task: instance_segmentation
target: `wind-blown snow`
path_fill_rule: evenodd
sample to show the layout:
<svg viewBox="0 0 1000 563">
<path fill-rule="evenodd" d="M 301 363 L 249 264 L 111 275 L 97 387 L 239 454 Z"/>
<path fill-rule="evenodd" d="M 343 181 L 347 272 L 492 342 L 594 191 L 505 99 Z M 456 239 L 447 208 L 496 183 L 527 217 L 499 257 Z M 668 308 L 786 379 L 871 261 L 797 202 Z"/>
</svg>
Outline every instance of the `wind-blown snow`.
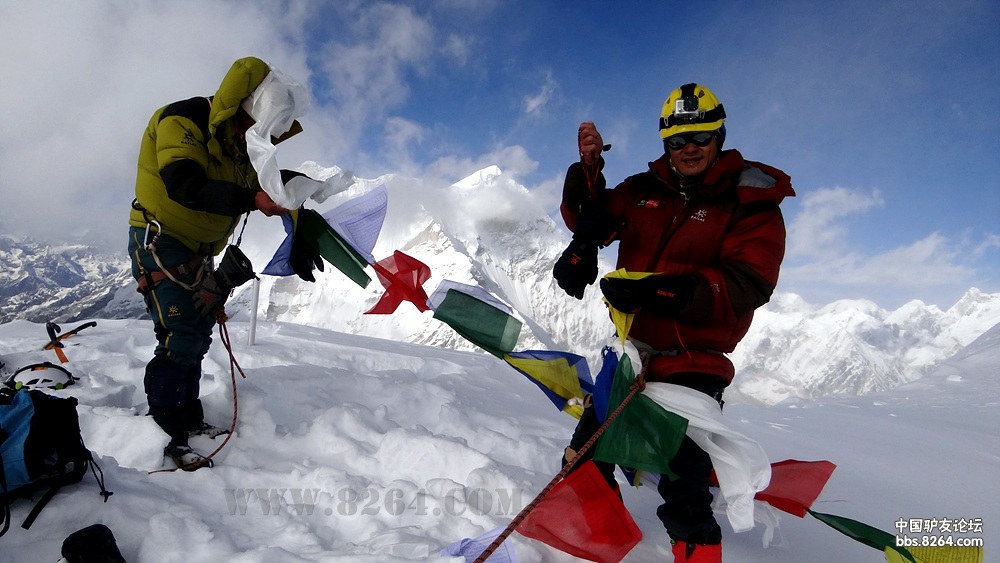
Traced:
<svg viewBox="0 0 1000 563">
<path fill-rule="evenodd" d="M 389 188 L 389 209 L 373 255 L 380 260 L 398 249 L 429 265 L 433 277 L 424 285 L 429 295 L 444 279 L 479 286 L 513 306 L 526 325 L 519 343 L 524 349 L 541 348 L 573 351 L 597 361 L 600 345 L 611 334 L 604 306 L 596 297 L 581 302 L 566 295 L 554 282 L 550 269 L 569 240 L 566 232 L 551 219 L 533 194 L 492 165 L 450 186 L 430 186 L 418 180 L 391 175 L 372 180 L 359 180 L 353 189 L 334 197 L 317 209 L 322 212 L 382 182 Z M 444 324 L 427 326 L 424 316 L 405 303 L 391 316 L 362 315 L 376 303 L 384 290 L 376 280 L 363 290 L 337 272 L 320 274 L 313 285 L 293 277 L 280 279 L 266 278 L 261 283 L 260 317 L 352 333 L 467 350 L 475 348 Z M 257 222 L 247 229 L 248 254 L 256 264 L 265 264 L 283 236 L 275 222 Z M 319 167 L 303 170 L 319 180 L 328 173 Z M 611 271 L 611 263 L 604 263 L 604 270 Z"/>
<path fill-rule="evenodd" d="M 599 362 L 599 349 L 613 332 L 595 283 L 582 301 L 567 296 L 553 280 L 550 269 L 568 242 L 568 233 L 548 216 L 533 194 L 492 165 L 448 187 L 424 185 L 421 181 L 394 176 L 359 181 L 352 190 L 325 204 L 330 207 L 381 182 L 389 186 L 389 210 L 374 254 L 377 260 L 399 249 L 429 265 L 434 276 L 424 285 L 429 294 L 444 278 L 481 287 L 514 307 L 525 326 L 518 347 L 569 351 Z M 750 331 L 731 358 L 743 375 L 733 393 L 744 401 L 773 404 L 790 397 L 815 397 L 838 394 L 863 394 L 890 389 L 917 378 L 1000 321 L 1000 294 L 985 294 L 973 288 L 947 312 L 915 301 L 889 312 L 865 300 L 841 300 L 818 308 L 793 294 L 780 292 L 758 312 Z M 475 347 L 443 324 L 431 325 L 408 303 L 391 316 L 363 315 L 383 293 L 378 281 L 363 290 L 337 272 L 320 275 L 314 285 L 293 278 L 263 280 L 260 315 L 270 320 L 291 322 L 351 333 L 468 350 Z M 254 263 L 265 263 L 281 235 L 255 241 L 258 254 Z M 613 248 L 602 254 L 601 275 L 612 270 Z M 318 167 L 304 171 L 319 179 L 332 172 Z"/>
<path fill-rule="evenodd" d="M 141 374 L 155 344 L 148 321 L 98 319 L 98 325 L 66 341 L 67 367 L 80 378 L 78 384 L 55 394 L 77 396 L 85 443 L 97 455 L 113 497 L 104 505 L 91 475 L 58 493 L 29 531 L 19 527 L 31 504 L 15 503 L 11 531 L 1 540 L 3 561 L 56 561 L 62 540 L 73 531 L 98 522 L 110 527 L 129 562 L 461 561 L 437 556 L 443 546 L 505 524 L 558 472 L 558 462 L 575 420 L 555 410 L 536 388 L 506 364 L 490 355 L 339 333 L 320 328 L 266 321 L 257 328 L 256 345 L 248 346 L 246 323 L 229 322 L 235 353 L 248 376 L 237 380 L 239 419 L 236 435 L 216 457 L 217 467 L 194 472 L 148 473 L 161 465 L 165 437 L 146 414 Z M 862 521 L 892 534 L 899 518 L 982 518 L 988 559 L 998 542 L 1000 453 L 1000 395 L 994 369 L 1000 359 L 1000 329 L 995 328 L 919 381 L 867 396 L 790 400 L 770 407 L 727 403 L 724 416 L 737 430 L 759 441 L 772 459 L 828 459 L 839 465 L 814 509 Z M 723 515 L 725 561 L 795 562 L 884 561 L 884 555 L 843 536 L 810 516 L 802 520 L 783 514 L 775 544 L 764 550 L 759 529 L 737 535 L 728 530 Z M 667 539 L 655 517 L 656 491 L 625 488 L 625 502 L 646 536 L 626 561 L 670 560 Z M 226 425 L 232 416 L 233 398 L 226 352 L 217 339 L 206 361 L 202 394 L 210 422 Z M 53 355 L 39 349 L 45 341 L 44 325 L 18 321 L 0 325 L 0 356 L 12 366 Z M 539 548 L 532 552 L 536 560 L 573 560 Z M 202 450 L 214 448 L 211 439 L 193 442 Z M 421 319 L 429 327 L 437 323 L 426 313 Z"/>
</svg>

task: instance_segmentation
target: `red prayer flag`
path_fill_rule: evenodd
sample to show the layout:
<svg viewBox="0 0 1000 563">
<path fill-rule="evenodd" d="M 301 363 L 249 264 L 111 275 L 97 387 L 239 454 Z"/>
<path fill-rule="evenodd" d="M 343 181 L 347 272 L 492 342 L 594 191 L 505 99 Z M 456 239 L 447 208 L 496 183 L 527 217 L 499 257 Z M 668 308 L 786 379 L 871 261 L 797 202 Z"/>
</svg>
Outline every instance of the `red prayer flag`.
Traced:
<svg viewBox="0 0 1000 563">
<path fill-rule="evenodd" d="M 420 261 L 396 249 L 393 255 L 377 262 L 372 264 L 379 280 L 387 291 L 374 306 L 364 314 L 392 314 L 404 300 L 412 302 L 421 312 L 429 310 L 427 305 L 428 297 L 421 285 L 431 277 L 430 267 Z"/>
<path fill-rule="evenodd" d="M 802 518 L 819 495 L 836 467 L 832 462 L 824 460 L 814 461 L 785 460 L 772 464 L 772 474 L 770 483 L 766 489 L 756 494 L 754 498 L 767 502 L 776 508 Z"/>
<path fill-rule="evenodd" d="M 517 527 L 517 531 L 528 538 L 534 539 L 571 555 L 600 563 L 618 563 L 641 540 L 642 534 L 621 500 L 608 484 L 592 461 L 588 461 L 557 484 Z"/>
<path fill-rule="evenodd" d="M 768 487 L 756 494 L 754 499 L 768 502 L 772 506 L 793 515 L 803 518 L 824 487 L 837 466 L 828 460 L 812 461 L 803 461 L 790 459 L 771 464 L 771 479 Z M 713 486 L 719 486 L 714 470 L 710 476 L 710 481 Z"/>
</svg>

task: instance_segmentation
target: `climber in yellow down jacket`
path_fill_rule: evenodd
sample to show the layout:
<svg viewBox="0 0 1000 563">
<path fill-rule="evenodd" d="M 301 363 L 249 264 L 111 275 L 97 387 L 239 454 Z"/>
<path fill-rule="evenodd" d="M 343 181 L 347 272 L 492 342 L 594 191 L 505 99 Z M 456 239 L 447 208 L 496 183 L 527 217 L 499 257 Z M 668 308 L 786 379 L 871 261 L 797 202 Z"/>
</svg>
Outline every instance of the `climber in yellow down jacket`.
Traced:
<svg viewBox="0 0 1000 563">
<path fill-rule="evenodd" d="M 252 266 L 237 246 L 226 245 L 243 215 L 258 210 L 270 217 L 290 212 L 277 204 L 262 190 L 247 154 L 245 133 L 255 124 L 253 95 L 272 70 L 266 62 L 252 56 L 235 61 L 214 96 L 176 101 L 155 111 L 141 139 L 135 193 L 130 214 L 129 251 L 132 262 L 132 271 L 152 319 L 157 342 L 153 359 L 146 365 L 144 383 L 150 414 L 170 438 L 164 453 L 185 470 L 211 464 L 188 447 L 188 436 L 206 433 L 216 435 L 222 430 L 205 423 L 199 396 L 202 357 L 207 353 L 217 315 L 232 289 L 255 277 Z M 305 244 L 293 249 L 295 271 L 303 278 L 319 260 Z M 302 130 L 296 120 L 272 143 L 278 143 Z M 210 259 L 226 250 L 217 268 L 212 271 Z M 282 177 L 296 175 L 282 170 Z"/>
</svg>

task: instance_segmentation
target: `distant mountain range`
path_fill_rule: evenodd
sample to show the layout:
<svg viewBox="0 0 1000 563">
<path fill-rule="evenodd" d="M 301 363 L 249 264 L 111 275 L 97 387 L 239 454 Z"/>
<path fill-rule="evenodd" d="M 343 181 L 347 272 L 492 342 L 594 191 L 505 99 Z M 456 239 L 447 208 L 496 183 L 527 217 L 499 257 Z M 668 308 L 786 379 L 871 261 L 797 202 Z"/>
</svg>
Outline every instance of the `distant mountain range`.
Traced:
<svg viewBox="0 0 1000 563">
<path fill-rule="evenodd" d="M 587 357 L 593 371 L 599 367 L 600 350 L 614 334 L 596 289 L 589 288 L 583 302 L 567 296 L 555 285 L 550 270 L 569 238 L 528 190 L 491 166 L 447 188 L 424 186 L 419 181 L 391 175 L 372 180 L 359 180 L 348 192 L 315 207 L 321 212 L 382 182 L 389 188 L 389 210 L 373 255 L 380 260 L 398 249 L 429 265 L 433 277 L 424 285 L 429 295 L 443 279 L 479 286 L 512 306 L 525 324 L 518 348 L 571 351 Z M 865 300 L 842 300 L 823 306 L 810 305 L 794 294 L 779 292 L 758 312 L 752 328 L 732 357 L 739 374 L 728 396 L 752 402 L 773 403 L 788 397 L 813 397 L 831 394 L 861 394 L 888 389 L 916 380 L 1000 322 L 1000 294 L 985 294 L 973 288 L 947 312 L 915 300 L 891 312 Z M 124 255 L 109 255 L 84 246 L 55 247 L 0 235 L 0 324 L 14 320 L 70 322 L 86 318 L 134 318 L 146 315 Z M 474 349 L 473 345 L 443 324 L 405 302 L 393 315 L 365 315 L 383 293 L 376 278 L 363 290 L 329 265 L 313 285 L 297 279 L 262 276 L 259 291 L 258 319 L 310 325 L 349 333 L 449 348 Z M 244 248 L 260 271 L 283 236 L 273 222 L 266 237 L 248 230 Z M 248 320 L 252 293 L 247 285 L 230 301 L 226 308 L 233 320 Z M 328 171 L 318 167 L 304 171 L 321 180 Z M 602 273 L 614 267 L 602 257 Z"/>
<path fill-rule="evenodd" d="M 133 282 L 129 270 L 130 266 L 125 254 L 113 255 L 82 245 L 49 246 L 25 239 L 0 234 L 0 324 L 18 319 L 40 322 L 69 322 L 84 318 L 127 318 L 143 316 L 145 309 L 140 296 L 128 296 L 129 285 Z"/>
</svg>

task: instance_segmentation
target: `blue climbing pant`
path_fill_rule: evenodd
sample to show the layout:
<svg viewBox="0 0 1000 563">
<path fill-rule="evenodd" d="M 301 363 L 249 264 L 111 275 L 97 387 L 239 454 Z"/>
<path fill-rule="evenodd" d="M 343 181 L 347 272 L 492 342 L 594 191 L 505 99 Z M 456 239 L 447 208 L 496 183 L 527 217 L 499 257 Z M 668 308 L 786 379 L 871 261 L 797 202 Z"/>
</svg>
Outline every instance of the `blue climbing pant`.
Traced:
<svg viewBox="0 0 1000 563">
<path fill-rule="evenodd" d="M 192 300 L 193 292 L 168 278 L 148 288 L 143 297 L 152 320 L 157 343 L 153 358 L 145 368 L 144 385 L 150 414 L 161 428 L 171 437 L 169 447 L 187 444 L 187 431 L 198 428 L 203 420 L 202 406 L 199 399 L 201 370 L 201 361 L 210 348 L 212 331 L 216 322 L 215 316 L 199 315 Z M 129 254 L 132 260 L 132 274 L 137 280 L 161 269 L 145 245 L 145 229 L 131 227 L 129 233 Z M 190 261 L 195 254 L 177 240 L 162 234 L 156 239 L 156 253 L 163 267 L 172 268 Z M 196 280 L 196 273 L 174 275 L 181 283 L 190 284 Z"/>
<path fill-rule="evenodd" d="M 145 303 L 154 325 L 157 343 L 154 354 L 158 356 L 165 355 L 175 362 L 184 365 L 198 364 L 209 350 L 212 339 L 212 331 L 216 322 L 215 317 L 198 314 L 192 299 L 193 292 L 168 278 L 161 281 L 144 294 Z M 151 252 L 144 247 L 143 237 L 145 233 L 144 229 L 131 226 L 129 236 L 129 254 L 132 260 L 132 275 L 137 281 L 148 272 L 161 271 Z M 159 235 L 156 244 L 156 252 L 163 266 L 170 268 L 189 262 L 194 253 L 180 242 L 166 235 Z M 189 284 L 196 280 L 194 272 L 174 276 L 181 282 Z"/>
</svg>

